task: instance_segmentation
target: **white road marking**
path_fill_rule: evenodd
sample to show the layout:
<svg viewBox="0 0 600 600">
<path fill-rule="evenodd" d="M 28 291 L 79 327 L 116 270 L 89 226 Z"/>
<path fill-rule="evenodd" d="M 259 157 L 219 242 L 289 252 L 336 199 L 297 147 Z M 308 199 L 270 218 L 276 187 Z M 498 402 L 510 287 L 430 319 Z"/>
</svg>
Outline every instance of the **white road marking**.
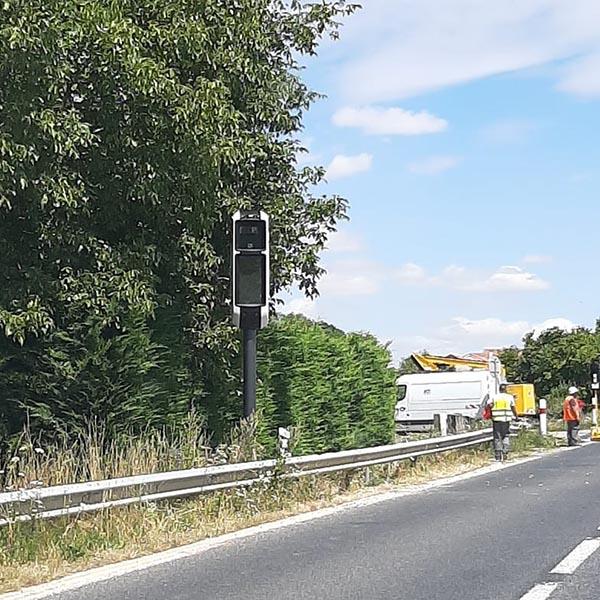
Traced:
<svg viewBox="0 0 600 600">
<path fill-rule="evenodd" d="M 383 502 L 432 490 L 524 464 L 574 448 L 562 448 L 552 452 L 546 452 L 505 463 L 495 463 L 466 473 L 437 480 L 424 484 L 404 487 L 398 490 L 381 493 L 333 507 L 325 508 L 248 528 L 217 537 L 203 540 L 195 543 L 146 556 L 108 565 L 69 575 L 47 583 L 25 588 L 19 591 L 0 594 L 0 600 L 40 600 L 56 594 L 63 593 L 174 561 L 199 555 L 220 546 L 264 533 L 338 514 L 352 509 L 374 505 Z"/>
<path fill-rule="evenodd" d="M 551 572 L 554 574 L 573 574 L 578 567 L 600 547 L 600 538 L 585 539 L 559 563 Z"/>
<path fill-rule="evenodd" d="M 551 583 L 546 583 L 538 584 L 523 596 L 522 596 L 520 600 L 545 600 L 555 591 L 559 584 L 560 583 L 553 582 Z"/>
</svg>

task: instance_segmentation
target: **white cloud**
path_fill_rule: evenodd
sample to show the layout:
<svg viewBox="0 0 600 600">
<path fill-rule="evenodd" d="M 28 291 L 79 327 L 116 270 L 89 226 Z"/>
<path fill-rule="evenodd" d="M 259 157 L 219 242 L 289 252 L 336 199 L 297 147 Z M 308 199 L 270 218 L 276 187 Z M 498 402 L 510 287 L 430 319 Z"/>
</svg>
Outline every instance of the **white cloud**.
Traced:
<svg viewBox="0 0 600 600">
<path fill-rule="evenodd" d="M 401 336 L 396 338 L 392 346 L 392 350 L 396 359 L 402 358 L 413 352 L 417 352 L 425 349 L 434 354 L 451 354 L 463 355 L 470 352 L 521 344 L 523 338 L 528 332 L 533 332 L 536 337 L 543 331 L 553 327 L 557 327 L 566 331 L 572 331 L 576 326 L 573 322 L 565 318 L 552 318 L 538 324 L 533 324 L 526 320 L 506 320 L 496 317 L 491 317 L 475 319 L 460 316 L 452 319 L 449 323 L 423 335 Z"/>
<path fill-rule="evenodd" d="M 322 295 L 343 296 L 352 296 L 373 295 L 379 291 L 379 286 L 377 281 L 373 278 L 365 274 L 359 274 L 339 273 L 333 272 L 323 277 L 319 285 L 319 289 Z"/>
<path fill-rule="evenodd" d="M 517 338 L 520 339 L 525 333 L 531 329 L 530 324 L 526 321 L 504 321 L 498 318 L 470 319 L 463 317 L 455 317 L 450 325 L 442 328 L 442 332 L 447 335 L 464 335 L 472 337 L 481 337 L 488 340 L 494 340 L 494 343 L 486 343 L 487 347 L 492 347 L 498 339 L 509 338 L 513 339 Z"/>
<path fill-rule="evenodd" d="M 339 179 L 347 177 L 370 170 L 372 163 L 372 155 L 365 153 L 353 156 L 341 155 L 336 155 L 327 168 L 327 179 L 332 180 Z"/>
<path fill-rule="evenodd" d="M 380 266 L 369 261 L 355 260 L 341 260 L 333 263 L 328 267 L 327 272 L 322 278 L 319 283 L 319 290 L 324 298 L 326 295 L 335 296 L 363 296 L 376 294 L 380 290 L 383 277 L 383 272 Z"/>
<path fill-rule="evenodd" d="M 461 158 L 452 156 L 433 156 L 420 161 L 413 162 L 407 165 L 407 169 L 411 172 L 418 175 L 435 175 L 456 167 L 460 162 Z"/>
<path fill-rule="evenodd" d="M 565 75 L 558 85 L 558 89 L 565 91 L 584 98 L 596 98 L 600 97 L 600 52 L 588 56 L 584 56 L 570 64 L 565 71 Z"/>
<path fill-rule="evenodd" d="M 411 335 L 413 336 L 399 336 L 394 339 L 390 348 L 395 361 L 398 362 L 413 353 L 425 350 L 431 353 L 443 355 L 456 352 L 452 340 L 434 336 Z"/>
<path fill-rule="evenodd" d="M 339 253 L 354 253 L 364 251 L 364 244 L 362 239 L 358 236 L 344 230 L 339 230 L 330 234 L 327 241 L 327 249 L 332 252 Z"/>
<path fill-rule="evenodd" d="M 465 290 L 470 291 L 493 292 L 510 292 L 539 291 L 544 290 L 549 288 L 549 283 L 534 274 L 528 272 L 516 266 L 504 266 L 483 281 L 477 281 L 466 286 Z"/>
<path fill-rule="evenodd" d="M 559 86 L 564 90 L 583 95 L 598 95 L 600 91 L 600 69 L 594 67 L 600 47 L 600 3 L 596 0 L 507 0 L 500 2 L 465 0 L 371 0 L 348 22 L 339 48 L 333 51 L 337 57 L 351 56 L 341 70 L 341 86 L 347 98 L 354 102 L 369 103 L 396 100 L 489 76 L 521 70 L 579 56 L 570 66 Z"/>
<path fill-rule="evenodd" d="M 564 318 L 556 318 L 548 319 L 541 323 L 529 328 L 529 331 L 533 331 L 534 337 L 539 337 L 540 334 L 549 329 L 556 328 L 569 332 L 578 327 L 571 320 Z"/>
<path fill-rule="evenodd" d="M 436 133 L 446 130 L 448 125 L 447 121 L 431 114 L 426 111 L 414 112 L 395 107 L 391 108 L 373 107 L 354 108 L 347 107 L 339 110 L 333 115 L 333 123 L 339 127 L 349 127 L 361 129 L 364 133 L 376 135 L 400 135 L 409 136 Z"/>
<path fill-rule="evenodd" d="M 308 137 L 300 140 L 303 150 L 296 153 L 296 163 L 298 167 L 302 167 L 306 165 L 312 165 L 320 163 L 322 159 L 322 155 L 314 152 L 313 148 L 314 140 L 313 138 Z"/>
<path fill-rule="evenodd" d="M 485 140 L 492 143 L 503 144 L 517 143 L 526 140 L 536 128 L 536 124 L 530 120 L 522 119 L 504 119 L 483 128 L 481 133 Z"/>
<path fill-rule="evenodd" d="M 442 270 L 438 275 L 429 275 L 424 268 L 414 263 L 405 263 L 395 273 L 395 278 L 402 283 L 408 283 L 422 285 L 436 285 L 460 291 L 475 292 L 521 292 L 540 291 L 549 288 L 549 283 L 539 277 L 516 266 L 504 266 L 489 275 L 457 265 L 451 265 Z"/>
<path fill-rule="evenodd" d="M 447 280 L 456 281 L 466 276 L 468 272 L 466 268 L 461 266 L 455 265 L 450 265 L 445 267 L 442 273 L 442 277 Z"/>
<path fill-rule="evenodd" d="M 429 280 L 424 268 L 414 263 L 406 263 L 398 269 L 395 275 L 398 280 L 404 283 L 423 283 Z"/>
<path fill-rule="evenodd" d="M 535 254 L 531 254 L 523 257 L 522 262 L 526 264 L 544 264 L 552 262 L 552 257 L 548 255 Z"/>
<path fill-rule="evenodd" d="M 450 324 L 440 328 L 438 336 L 443 336 L 446 346 L 450 345 L 451 351 L 459 354 L 474 351 L 482 350 L 486 348 L 497 348 L 520 344 L 527 333 L 533 332 L 535 337 L 539 336 L 545 330 L 556 327 L 565 331 L 571 331 L 577 326 L 567 318 L 553 318 L 537 324 L 524 320 L 505 320 L 495 317 L 491 317 L 479 319 L 470 319 L 462 316 L 453 318 Z"/>
<path fill-rule="evenodd" d="M 316 303 L 315 301 L 305 297 L 298 298 L 295 298 L 288 301 L 278 310 L 283 314 L 302 314 L 308 317 L 314 317 L 316 312 Z"/>
</svg>

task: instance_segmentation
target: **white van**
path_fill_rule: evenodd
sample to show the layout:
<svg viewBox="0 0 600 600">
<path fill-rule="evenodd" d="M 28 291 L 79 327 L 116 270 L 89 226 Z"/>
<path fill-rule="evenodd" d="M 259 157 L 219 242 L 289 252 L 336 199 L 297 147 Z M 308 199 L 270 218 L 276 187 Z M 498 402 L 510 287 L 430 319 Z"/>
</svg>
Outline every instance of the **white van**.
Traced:
<svg viewBox="0 0 600 600">
<path fill-rule="evenodd" d="M 400 376 L 397 381 L 398 395 L 395 410 L 396 431 L 400 433 L 429 431 L 433 426 L 434 414 L 441 413 L 462 415 L 469 418 L 475 418 L 486 400 L 497 393 L 498 383 L 493 374 L 486 370 L 474 370 L 472 371 L 438 372 L 427 372 Z"/>
</svg>

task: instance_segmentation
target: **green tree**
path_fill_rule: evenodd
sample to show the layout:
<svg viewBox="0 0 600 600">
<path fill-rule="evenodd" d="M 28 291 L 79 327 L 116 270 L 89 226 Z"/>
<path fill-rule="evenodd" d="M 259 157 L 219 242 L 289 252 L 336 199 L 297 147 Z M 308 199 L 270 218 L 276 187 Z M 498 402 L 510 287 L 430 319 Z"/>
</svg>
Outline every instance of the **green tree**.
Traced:
<svg viewBox="0 0 600 600">
<path fill-rule="evenodd" d="M 558 395 L 566 393 L 566 387 L 573 384 L 584 389 L 584 395 L 589 383 L 589 369 L 591 361 L 600 354 L 600 333 L 597 329 L 593 331 L 580 327 L 568 332 L 557 328 L 549 329 L 536 336 L 531 332 L 524 337 L 524 345 L 523 350 L 509 349 L 500 356 L 508 368 L 509 376 L 515 380 L 535 384 L 537 396 Z"/>
<path fill-rule="evenodd" d="M 398 370 L 400 375 L 415 374 L 421 372 L 420 367 L 414 361 L 411 356 L 407 356 L 400 361 L 399 369 Z M 426 354 L 426 352 L 424 351 L 419 354 Z"/>
<path fill-rule="evenodd" d="M 521 383 L 520 358 L 521 351 L 515 345 L 502 350 L 499 354 L 499 357 L 506 370 L 507 381 L 515 383 Z"/>
<path fill-rule="evenodd" d="M 345 214 L 345 202 L 339 197 L 316 197 L 310 190 L 323 176 L 323 168 L 297 167 L 302 116 L 317 96 L 301 79 L 299 59 L 315 54 L 320 39 L 328 32 L 335 36 L 339 18 L 355 9 L 345 1 L 255 0 L 4 0 L 0 5 L 0 417 L 9 433 L 19 427 L 28 410 L 35 425 L 61 427 L 95 415 L 115 426 L 163 422 L 179 418 L 191 405 L 201 404 L 217 432 L 237 415 L 237 335 L 228 322 L 230 214 L 237 208 L 261 205 L 272 217 L 272 292 L 296 282 L 307 295 L 314 296 L 321 271 L 318 257 L 328 235 Z"/>
</svg>

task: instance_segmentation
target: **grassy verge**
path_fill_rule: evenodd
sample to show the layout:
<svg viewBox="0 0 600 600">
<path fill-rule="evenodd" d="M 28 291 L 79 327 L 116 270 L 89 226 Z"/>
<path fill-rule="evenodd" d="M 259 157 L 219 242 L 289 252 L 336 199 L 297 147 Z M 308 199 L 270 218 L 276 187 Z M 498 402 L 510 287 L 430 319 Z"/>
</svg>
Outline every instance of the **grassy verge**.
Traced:
<svg viewBox="0 0 600 600">
<path fill-rule="evenodd" d="M 86 431 L 56 439 L 52 444 L 45 444 L 36 438 L 27 430 L 13 443 L 11 451 L 0 464 L 0 491 L 64 484 L 191 468 L 217 464 L 232 463 L 254 460 L 263 457 L 263 450 L 257 442 L 257 421 L 245 421 L 233 428 L 227 440 L 216 448 L 212 447 L 200 420 L 193 412 L 177 428 L 147 431 L 115 438 L 109 435 L 102 425 L 91 423 Z"/>
<path fill-rule="evenodd" d="M 19 524 L 0 530 L 0 593 L 39 583 L 76 571 L 151 553 L 299 513 L 346 502 L 360 495 L 379 492 L 400 484 L 412 484 L 471 470 L 489 462 L 489 452 L 484 448 L 419 459 L 414 465 L 410 461 L 348 473 L 304 478 L 294 481 L 274 481 L 247 489 L 214 494 L 176 503 L 131 507 L 89 515 L 76 520 L 62 519 L 44 522 Z"/>
<path fill-rule="evenodd" d="M 520 456 L 529 454 L 533 451 L 542 450 L 549 450 L 559 446 L 558 440 L 551 436 L 543 436 L 536 430 L 520 430 L 514 438 L 511 439 L 511 452 L 515 455 Z"/>
<path fill-rule="evenodd" d="M 76 519 L 63 519 L 17 524 L 0 529 L 0 593 L 43 582 L 77 571 L 144 555 L 296 514 L 346 502 L 359 497 L 469 471 L 488 464 L 490 460 L 490 448 L 476 448 L 420 458 L 415 464 L 409 461 L 339 474 L 309 477 L 293 481 L 276 480 L 249 488 L 208 495 L 184 501 L 128 507 L 89 515 Z M 513 452 L 517 457 L 537 448 L 553 447 L 554 442 L 533 432 L 521 432 L 513 440 Z"/>
</svg>

